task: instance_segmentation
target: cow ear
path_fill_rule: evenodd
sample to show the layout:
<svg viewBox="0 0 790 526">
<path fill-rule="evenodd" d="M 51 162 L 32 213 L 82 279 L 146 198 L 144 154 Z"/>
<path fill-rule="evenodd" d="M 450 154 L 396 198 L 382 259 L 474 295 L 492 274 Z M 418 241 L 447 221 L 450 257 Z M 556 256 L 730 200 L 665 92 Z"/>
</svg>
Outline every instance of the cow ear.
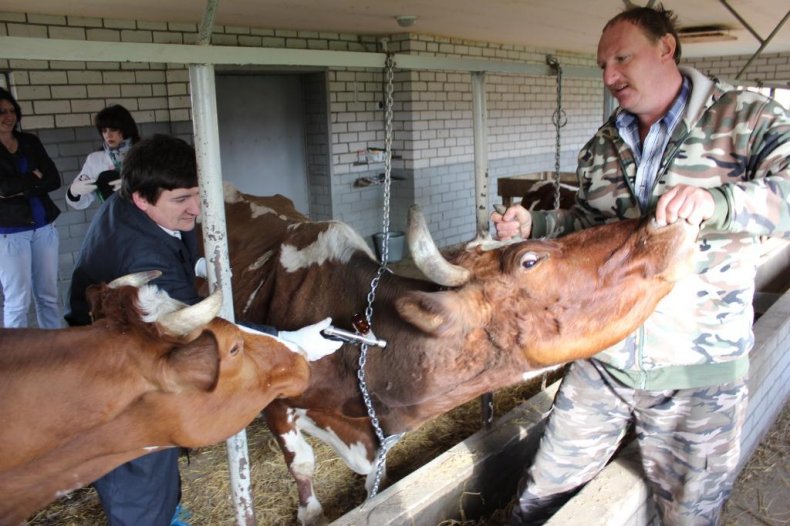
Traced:
<svg viewBox="0 0 790 526">
<path fill-rule="evenodd" d="M 188 387 L 192 387 L 204 391 L 212 391 L 218 382 L 220 358 L 218 344 L 213 334 L 205 330 L 199 337 L 185 344 L 173 348 L 165 357 L 165 385 L 168 391 L 176 392 Z"/>
<path fill-rule="evenodd" d="M 438 335 L 445 333 L 455 325 L 455 315 L 453 310 L 448 308 L 444 299 L 442 292 L 433 293 L 417 292 L 410 292 L 396 299 L 396 309 L 404 320 L 414 325 L 425 333 Z"/>
</svg>

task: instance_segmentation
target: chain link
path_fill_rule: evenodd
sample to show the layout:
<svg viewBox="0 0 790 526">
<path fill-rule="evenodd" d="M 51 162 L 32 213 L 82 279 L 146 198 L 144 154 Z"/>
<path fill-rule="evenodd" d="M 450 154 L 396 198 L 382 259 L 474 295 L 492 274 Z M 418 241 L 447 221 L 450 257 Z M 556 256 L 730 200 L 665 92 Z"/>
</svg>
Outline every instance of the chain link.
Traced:
<svg viewBox="0 0 790 526">
<path fill-rule="evenodd" d="M 392 135 L 394 62 L 392 53 L 387 53 L 385 63 L 385 162 L 382 230 L 383 236 L 381 243 L 381 259 L 379 267 L 370 285 L 365 313 L 365 317 L 371 330 L 373 326 L 373 304 L 375 299 L 376 291 L 383 273 L 387 271 L 389 239 L 391 183 L 391 157 Z M 360 391 L 375 433 L 379 442 L 375 464 L 375 479 L 368 498 L 373 498 L 378 492 L 385 467 L 387 451 L 396 443 L 400 435 L 385 437 L 370 396 L 366 380 L 365 367 L 367 360 L 368 344 L 362 343 L 360 350 L 357 375 Z"/>
<path fill-rule="evenodd" d="M 552 56 L 547 56 L 546 59 L 548 65 L 553 68 L 556 74 L 556 108 L 552 116 L 552 121 L 555 127 L 556 135 L 555 147 L 554 196 L 554 209 L 560 209 L 560 186 L 561 182 L 560 169 L 561 145 L 561 128 L 567 124 L 567 117 L 562 105 L 562 68 L 558 60 Z"/>
</svg>

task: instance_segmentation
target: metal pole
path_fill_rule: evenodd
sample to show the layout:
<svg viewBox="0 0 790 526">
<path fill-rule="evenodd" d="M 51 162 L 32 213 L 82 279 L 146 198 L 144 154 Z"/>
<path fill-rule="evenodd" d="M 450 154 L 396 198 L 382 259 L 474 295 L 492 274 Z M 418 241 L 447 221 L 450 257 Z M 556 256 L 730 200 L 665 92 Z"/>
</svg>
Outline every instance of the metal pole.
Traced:
<svg viewBox="0 0 790 526">
<path fill-rule="evenodd" d="M 488 144 L 485 76 L 485 72 L 471 72 L 472 88 L 474 160 L 475 178 L 475 197 L 477 238 L 489 237 L 488 186 Z M 480 396 L 481 412 L 481 418 L 485 428 L 490 428 L 493 421 L 493 395 L 490 391 Z"/>
<path fill-rule="evenodd" d="M 488 152 L 487 118 L 485 84 L 485 72 L 473 72 L 471 76 L 472 82 L 474 161 L 475 177 L 476 221 L 478 237 L 488 235 L 489 228 L 488 211 Z"/>
<path fill-rule="evenodd" d="M 789 10 L 768 37 L 763 41 L 761 45 L 758 49 L 741 69 L 735 78 L 738 80 L 756 58 L 761 54 L 764 49 L 770 42 L 776 34 L 786 22 L 790 16 L 790 10 Z"/>
<path fill-rule="evenodd" d="M 193 116 L 194 136 L 197 159 L 203 222 L 203 238 L 208 269 L 209 284 L 213 291 L 218 285 L 223 292 L 223 304 L 220 315 L 227 320 L 234 321 L 230 266 L 229 261 L 219 145 L 214 67 L 210 65 L 191 65 L 189 69 Z M 256 525 L 251 488 L 250 465 L 247 446 L 246 430 L 243 430 L 226 441 L 230 475 L 231 491 L 238 525 L 251 526 Z"/>
<path fill-rule="evenodd" d="M 193 125 L 202 208 L 204 253 L 207 260 L 209 286 L 212 291 L 219 286 L 223 293 L 223 302 L 220 315 L 230 321 L 234 321 L 231 275 L 228 251 L 217 116 L 215 74 L 213 64 L 194 64 L 189 66 L 191 99 L 193 114 Z M 255 526 L 256 522 L 251 487 L 251 476 L 246 431 L 242 430 L 226 440 L 231 494 L 238 526 Z M 205 49 L 209 48 L 219 0 L 207 0 L 206 6 L 199 30 L 197 45 Z"/>
<path fill-rule="evenodd" d="M 720 0 L 720 2 L 755 38 L 761 43 L 763 43 L 763 40 L 760 36 L 748 23 L 734 8 L 730 6 L 726 0 Z"/>
</svg>

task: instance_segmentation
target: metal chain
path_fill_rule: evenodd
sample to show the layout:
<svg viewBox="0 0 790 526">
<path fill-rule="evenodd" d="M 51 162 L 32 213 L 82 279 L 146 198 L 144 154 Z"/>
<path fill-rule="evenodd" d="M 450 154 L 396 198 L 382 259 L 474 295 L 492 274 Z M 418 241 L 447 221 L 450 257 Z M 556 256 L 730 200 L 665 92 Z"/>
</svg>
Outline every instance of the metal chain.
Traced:
<svg viewBox="0 0 790 526">
<path fill-rule="evenodd" d="M 556 108 L 552 116 L 552 121 L 555 127 L 556 133 L 555 150 L 554 193 L 554 209 L 560 209 L 560 190 L 561 178 L 560 174 L 561 140 L 561 134 L 560 129 L 567 124 L 567 118 L 564 110 L 562 106 L 562 68 L 558 60 L 552 56 L 546 56 L 547 64 L 555 70 L 556 74 Z"/>
<path fill-rule="evenodd" d="M 383 273 L 387 270 L 388 256 L 390 213 L 391 157 L 392 134 L 394 61 L 391 53 L 387 53 L 385 64 L 385 96 L 385 150 L 384 197 L 382 226 L 383 238 L 381 244 L 381 260 L 380 265 L 370 285 L 370 290 L 367 296 L 367 306 L 365 312 L 365 317 L 372 330 L 373 308 L 376 291 Z M 378 492 L 385 466 L 387 452 L 397 441 L 400 435 L 385 437 L 370 396 L 366 381 L 365 368 L 367 357 L 368 345 L 364 343 L 360 347 L 359 366 L 357 373 L 360 390 L 373 428 L 379 442 L 379 446 L 375 462 L 375 480 L 367 498 L 373 498 Z"/>
</svg>

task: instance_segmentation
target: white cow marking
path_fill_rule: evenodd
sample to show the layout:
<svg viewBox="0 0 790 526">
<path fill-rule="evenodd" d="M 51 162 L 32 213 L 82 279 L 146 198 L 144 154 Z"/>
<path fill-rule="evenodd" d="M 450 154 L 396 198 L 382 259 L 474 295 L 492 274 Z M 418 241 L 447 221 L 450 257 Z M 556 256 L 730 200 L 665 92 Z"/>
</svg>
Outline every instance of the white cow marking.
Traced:
<svg viewBox="0 0 790 526">
<path fill-rule="evenodd" d="M 257 270 L 263 267 L 271 258 L 273 254 L 273 250 L 268 250 L 251 264 L 248 268 L 248 270 Z"/>
<path fill-rule="evenodd" d="M 326 230 L 320 233 L 314 242 L 299 251 L 291 245 L 283 244 L 279 263 L 289 272 L 293 272 L 311 265 L 320 265 L 329 260 L 334 260 L 346 264 L 355 252 L 361 251 L 368 255 L 371 259 L 375 260 L 372 251 L 359 234 L 346 224 L 334 221 L 330 221 Z M 300 225 L 294 225 L 296 229 Z"/>
<path fill-rule="evenodd" d="M 263 280 L 261 280 L 254 290 L 250 295 L 247 300 L 243 309 L 243 313 L 245 313 L 246 314 L 260 289 L 263 284 Z"/>
<path fill-rule="evenodd" d="M 320 503 L 313 494 L 309 498 L 306 506 L 299 506 L 297 517 L 301 524 L 322 524 L 323 512 L 322 507 Z"/>
<path fill-rule="evenodd" d="M 374 465 L 367 459 L 367 451 L 363 443 L 358 442 L 354 444 L 347 444 L 330 429 L 324 429 L 317 426 L 306 414 L 306 410 L 302 409 L 294 409 L 296 425 L 298 429 L 305 432 L 331 446 L 335 451 L 354 472 L 362 475 L 366 475 L 372 471 Z M 309 447 L 306 441 L 304 442 Z"/>
<path fill-rule="evenodd" d="M 147 323 L 151 323 L 155 322 L 162 316 L 184 308 L 185 304 L 170 297 L 164 290 L 160 289 L 154 285 L 149 284 L 138 289 L 138 304 L 142 313 L 142 320 Z"/>
</svg>

